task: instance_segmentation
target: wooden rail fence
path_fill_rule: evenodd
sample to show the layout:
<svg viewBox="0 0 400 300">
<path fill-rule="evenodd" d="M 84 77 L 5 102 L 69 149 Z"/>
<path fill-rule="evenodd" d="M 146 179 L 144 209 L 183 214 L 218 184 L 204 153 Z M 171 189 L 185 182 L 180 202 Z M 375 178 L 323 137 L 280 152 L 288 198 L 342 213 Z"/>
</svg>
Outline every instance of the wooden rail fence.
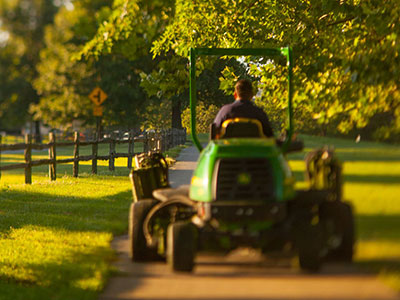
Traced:
<svg viewBox="0 0 400 300">
<path fill-rule="evenodd" d="M 98 160 L 109 160 L 109 171 L 115 171 L 115 158 L 127 157 L 127 167 L 132 168 L 132 157 L 140 152 L 134 153 L 134 147 L 135 143 L 139 142 L 143 143 L 143 152 L 153 152 L 157 151 L 162 152 L 182 144 L 186 143 L 186 130 L 172 129 L 158 132 L 146 132 L 138 136 L 134 136 L 134 131 L 129 131 L 126 138 L 126 134 L 119 134 L 119 139 L 116 133 L 112 133 L 109 138 L 99 139 L 96 135 L 92 141 L 80 141 L 79 136 L 79 132 L 74 132 L 74 142 L 56 142 L 56 137 L 54 133 L 49 133 L 49 143 L 45 144 L 36 144 L 32 143 L 32 138 L 30 134 L 25 135 L 25 143 L 2 145 L 2 137 L 0 134 L 0 179 L 1 177 L 1 171 L 20 169 L 25 169 L 25 184 L 32 184 L 32 167 L 36 166 L 49 165 L 49 178 L 52 182 L 56 180 L 56 170 L 57 164 L 73 163 L 73 168 L 72 172 L 74 177 L 78 177 L 79 171 L 79 162 L 84 161 L 92 161 L 92 173 L 97 175 L 97 164 Z M 1 166 L 1 153 L 7 151 L 20 151 L 24 150 L 24 163 L 12 164 Z M 57 148 L 62 147 L 69 147 L 73 146 L 73 158 L 57 159 Z M 48 159 L 32 160 L 32 150 L 45 150 L 48 149 Z M 109 155 L 104 156 L 98 155 L 98 144 L 109 144 Z M 80 156 L 80 147 L 92 145 L 92 155 Z M 128 153 L 116 153 L 116 144 L 128 144 Z"/>
</svg>

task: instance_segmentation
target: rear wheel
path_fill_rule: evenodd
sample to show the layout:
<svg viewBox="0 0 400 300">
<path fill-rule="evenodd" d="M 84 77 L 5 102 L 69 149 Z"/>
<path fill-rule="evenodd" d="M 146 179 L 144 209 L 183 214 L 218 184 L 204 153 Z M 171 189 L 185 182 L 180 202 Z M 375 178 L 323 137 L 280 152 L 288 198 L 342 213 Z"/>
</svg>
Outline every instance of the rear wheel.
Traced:
<svg viewBox="0 0 400 300">
<path fill-rule="evenodd" d="M 192 223 L 184 222 L 177 222 L 169 225 L 167 233 L 167 261 L 173 271 L 178 271 L 189 272 L 193 271 L 196 248 L 196 240 L 197 232 L 196 227 Z"/>
<path fill-rule="evenodd" d="M 296 244 L 298 251 L 299 263 L 301 270 L 309 272 L 316 272 L 320 269 L 322 261 L 321 259 L 322 249 L 322 230 L 320 224 L 313 225 L 309 223 L 299 223 L 296 232 Z"/>
<path fill-rule="evenodd" d="M 158 201 L 151 199 L 147 199 L 132 203 L 130 207 L 129 220 L 129 231 L 130 253 L 131 260 L 136 262 L 154 260 L 158 259 L 157 249 L 149 248 L 146 241 L 143 230 L 143 223 L 150 209 L 156 205 Z"/>
<path fill-rule="evenodd" d="M 330 249 L 327 255 L 328 260 L 347 262 L 351 262 L 353 257 L 354 247 L 354 238 L 355 234 L 353 213 L 350 205 L 343 202 L 336 201 L 334 202 L 328 202 L 321 205 L 320 212 L 320 220 L 324 226 L 327 237 L 327 243 Z"/>
<path fill-rule="evenodd" d="M 294 220 L 292 229 L 293 237 L 292 239 L 297 249 L 299 258 L 300 269 L 308 272 L 315 272 L 319 270 L 322 264 L 323 248 L 323 229 L 318 218 L 318 213 L 320 204 L 326 202 L 328 196 L 328 192 L 324 190 L 307 190 L 303 191 L 298 191 L 295 199 L 290 204 L 289 210 Z"/>
</svg>

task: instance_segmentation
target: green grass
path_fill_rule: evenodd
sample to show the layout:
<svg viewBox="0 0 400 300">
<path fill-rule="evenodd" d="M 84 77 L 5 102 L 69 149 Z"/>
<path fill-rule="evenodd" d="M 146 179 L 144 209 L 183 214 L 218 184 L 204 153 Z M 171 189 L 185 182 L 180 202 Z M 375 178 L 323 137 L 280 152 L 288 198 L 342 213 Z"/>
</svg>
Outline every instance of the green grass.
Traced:
<svg viewBox="0 0 400 300">
<path fill-rule="evenodd" d="M 0 299 L 95 299 L 97 294 L 103 287 L 110 272 L 109 262 L 115 257 L 109 246 L 113 236 L 126 232 L 128 207 L 131 200 L 130 184 L 127 176 L 128 171 L 119 170 L 119 176 L 93 176 L 85 175 L 81 178 L 77 179 L 66 176 L 52 183 L 40 179 L 32 185 L 2 183 L 0 189 Z M 16 179 L 19 175 L 15 174 L 11 177 Z"/>
<path fill-rule="evenodd" d="M 0 181 L 0 299 L 96 299 L 113 270 L 110 263 L 116 257 L 110 246 L 113 236 L 122 234 L 127 231 L 128 208 L 132 200 L 131 187 L 129 179 L 126 158 L 118 158 L 116 162 L 115 172 L 108 171 L 108 162 L 99 161 L 98 176 L 91 175 L 91 162 L 80 163 L 79 178 L 72 178 L 72 164 L 57 165 L 57 181 L 49 182 L 47 165 L 33 168 L 33 185 L 24 185 L 23 169 L 3 172 Z M 8 153 L 2 155 L 2 165 L 24 161 L 22 153 Z M 57 158 L 71 157 L 72 148 L 57 150 Z M 34 152 L 34 159 L 47 158 L 47 152 Z M 168 151 L 169 157 L 175 157 L 182 147 Z M 107 155 L 108 146 L 100 146 L 99 155 Z M 81 155 L 90 155 L 91 147 L 81 148 Z M 126 152 L 126 149 L 117 149 L 117 152 Z M 141 145 L 137 145 L 136 152 L 140 151 Z"/>
<path fill-rule="evenodd" d="M 4 144 L 11 144 L 22 143 L 24 142 L 24 138 L 21 134 L 21 136 L 5 135 L 7 136 L 2 136 L 1 143 Z"/>
<path fill-rule="evenodd" d="M 355 262 L 367 270 L 378 273 L 381 278 L 392 287 L 400 291 L 400 155 L 400 147 L 391 145 L 369 142 L 356 143 L 350 140 L 340 139 L 318 138 L 306 136 L 302 136 L 307 151 L 326 144 L 333 144 L 339 157 L 344 163 L 344 198 L 352 203 L 356 214 L 357 240 Z M 292 168 L 301 185 L 304 186 L 303 175 L 305 165 L 303 161 L 304 154 L 290 154 Z"/>
</svg>

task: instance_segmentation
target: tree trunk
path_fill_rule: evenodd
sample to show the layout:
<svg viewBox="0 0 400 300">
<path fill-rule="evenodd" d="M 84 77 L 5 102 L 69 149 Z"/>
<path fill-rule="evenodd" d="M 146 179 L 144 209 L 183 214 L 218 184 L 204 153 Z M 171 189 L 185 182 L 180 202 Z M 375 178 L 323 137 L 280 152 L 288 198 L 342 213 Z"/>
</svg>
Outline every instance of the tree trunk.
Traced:
<svg viewBox="0 0 400 300">
<path fill-rule="evenodd" d="M 181 112 L 181 99 L 177 97 L 178 98 L 172 99 L 172 128 L 175 128 L 182 129 Z"/>
<path fill-rule="evenodd" d="M 42 140 L 41 138 L 40 125 L 40 121 L 35 121 L 35 143 L 40 144 L 41 144 Z"/>
</svg>

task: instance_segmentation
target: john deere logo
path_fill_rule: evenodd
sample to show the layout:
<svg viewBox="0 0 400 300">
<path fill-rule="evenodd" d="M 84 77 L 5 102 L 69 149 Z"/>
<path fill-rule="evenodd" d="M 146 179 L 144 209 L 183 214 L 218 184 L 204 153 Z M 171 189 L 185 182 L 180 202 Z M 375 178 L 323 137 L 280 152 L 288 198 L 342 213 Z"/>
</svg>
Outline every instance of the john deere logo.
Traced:
<svg viewBox="0 0 400 300">
<path fill-rule="evenodd" d="M 251 180 L 251 175 L 247 173 L 240 173 L 237 177 L 237 183 L 241 185 L 246 185 L 250 184 Z"/>
</svg>

